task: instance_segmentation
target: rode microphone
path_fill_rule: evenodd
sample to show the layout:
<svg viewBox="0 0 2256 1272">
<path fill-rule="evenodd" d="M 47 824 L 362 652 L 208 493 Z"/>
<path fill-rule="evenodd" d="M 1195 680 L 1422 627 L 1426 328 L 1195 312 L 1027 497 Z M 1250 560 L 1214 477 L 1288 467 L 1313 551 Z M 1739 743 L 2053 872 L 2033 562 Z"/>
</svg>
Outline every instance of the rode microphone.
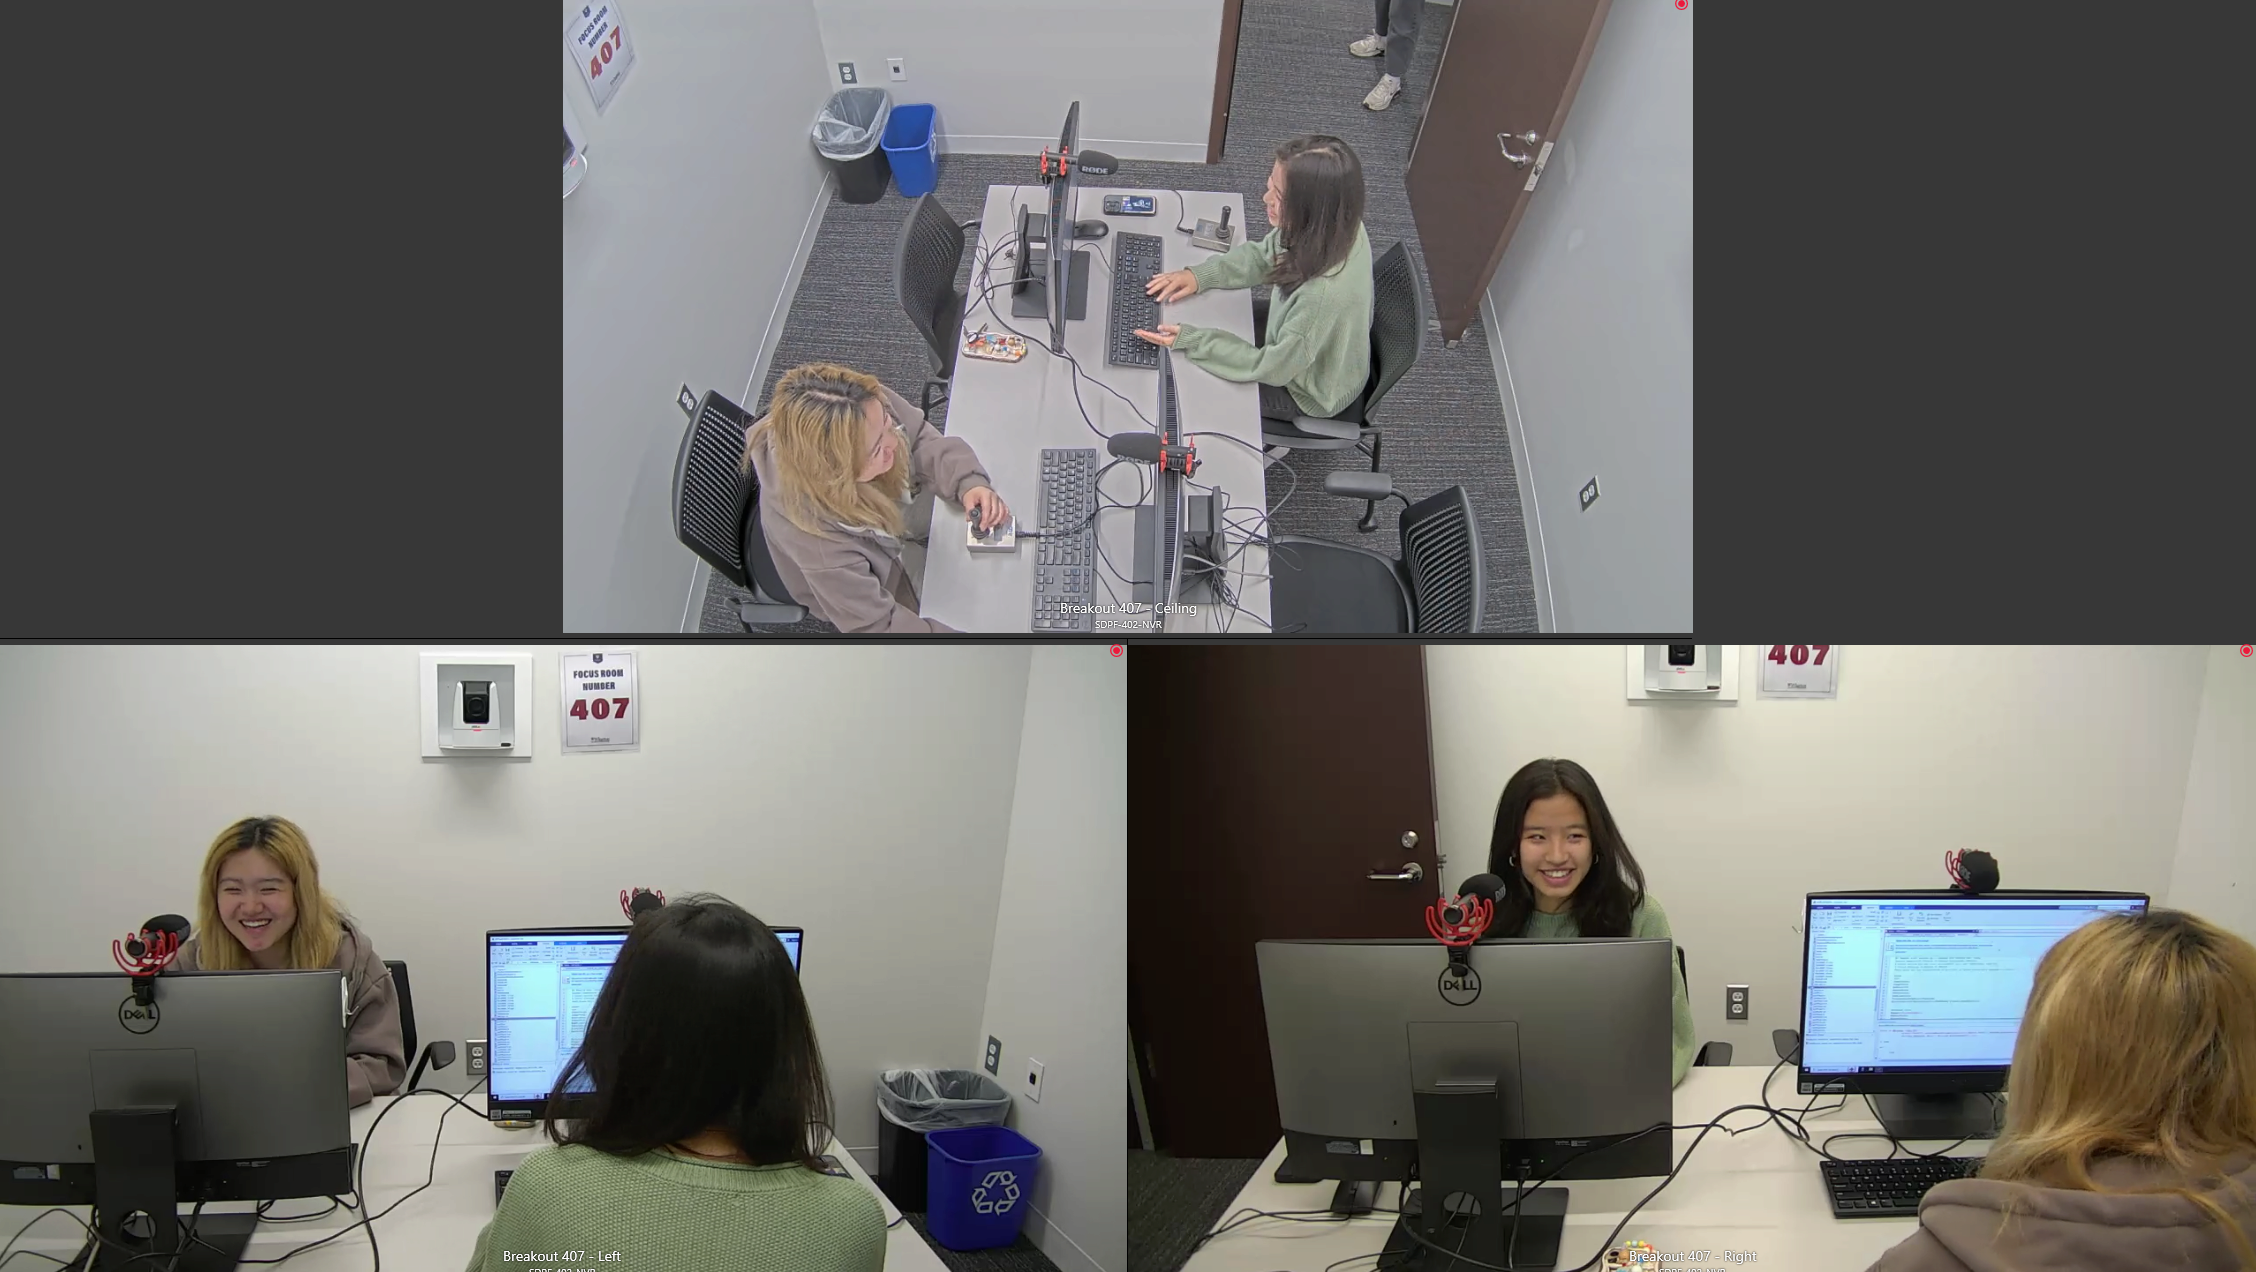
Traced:
<svg viewBox="0 0 2256 1272">
<path fill-rule="evenodd" d="M 133 976 L 133 995 L 135 1004 L 146 1007 L 153 1003 L 154 977 L 175 958 L 190 932 L 190 922 L 179 914 L 152 916 L 139 930 L 120 941 L 113 941 L 113 957 L 121 969 Z"/>
<path fill-rule="evenodd" d="M 1112 435 L 1107 442 L 1108 451 L 1115 457 L 1158 466 L 1163 471 L 1173 471 L 1185 477 L 1194 475 L 1199 465 L 1194 446 L 1187 444 L 1167 446 L 1157 434 L 1130 432 Z"/>
<path fill-rule="evenodd" d="M 665 903 L 662 891 L 635 888 L 630 891 L 622 890 L 618 898 L 623 912 L 631 921 L 645 913 L 662 907 Z"/>
<path fill-rule="evenodd" d="M 1993 855 L 1980 851 L 1953 850 L 1946 853 L 1944 858 L 1946 869 L 1956 890 L 1972 896 L 1994 891 L 1999 887 L 1999 870 Z"/>
<path fill-rule="evenodd" d="M 1084 149 L 1079 154 L 1073 165 L 1077 172 L 1090 175 L 1114 175 L 1117 170 L 1117 160 L 1112 156 L 1104 152 Z"/>
<path fill-rule="evenodd" d="M 1426 924 L 1430 935 L 1449 949 L 1449 966 L 1452 973 L 1461 976 L 1469 972 L 1468 950 L 1486 929 L 1494 915 L 1494 901 L 1476 894 L 1463 893 L 1439 898 L 1426 908 Z"/>
</svg>

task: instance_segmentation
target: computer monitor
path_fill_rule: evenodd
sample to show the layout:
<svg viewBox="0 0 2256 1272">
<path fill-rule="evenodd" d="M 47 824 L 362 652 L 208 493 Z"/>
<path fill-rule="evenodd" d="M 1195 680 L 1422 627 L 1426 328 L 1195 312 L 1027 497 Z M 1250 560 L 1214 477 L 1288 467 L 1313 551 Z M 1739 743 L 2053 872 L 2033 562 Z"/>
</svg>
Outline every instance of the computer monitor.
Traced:
<svg viewBox="0 0 2256 1272">
<path fill-rule="evenodd" d="M 1060 137 L 1057 159 L 1064 171 L 1048 178 L 1048 211 L 1046 216 L 1021 207 L 1016 230 L 1017 254 L 1011 287 L 1013 317 L 1046 318 L 1050 327 L 1050 347 L 1052 354 L 1064 354 L 1064 322 L 1085 319 L 1090 253 L 1074 250 L 1078 148 L 1078 101 L 1070 105 Z M 1044 246 L 1039 254 L 1033 248 L 1037 241 Z"/>
<path fill-rule="evenodd" d="M 533 1121 L 546 1117 L 557 1078 L 584 1038 L 588 1017 L 630 930 L 626 925 L 502 930 L 487 933 L 489 1074 L 488 1117 L 494 1121 Z M 796 927 L 773 927 L 796 973 L 800 969 L 803 931 Z"/>
<path fill-rule="evenodd" d="M 117 973 L 0 975 L 0 1019 L 8 1022 L 9 1040 L 0 1049 L 0 1205 L 96 1207 L 104 1241 L 96 1268 L 113 1268 L 141 1254 L 168 1255 L 182 1247 L 178 1204 L 333 1196 L 353 1190 L 343 973 L 329 970 L 177 973 L 152 978 L 150 1003 L 137 1003 L 133 977 Z M 205 1211 L 179 1268 L 215 1272 L 235 1267 L 257 1222 L 256 1214 Z M 137 1211 L 152 1217 L 146 1236 L 131 1236 L 125 1220 Z M 162 1266 L 162 1256 L 134 1266 Z"/>
<path fill-rule="evenodd" d="M 1185 515 L 1183 476 L 1162 466 L 1154 470 L 1151 501 L 1138 507 L 1135 516 L 1135 544 L 1132 574 L 1132 601 L 1148 605 L 1172 604 L 1176 600 Z M 1157 433 L 1168 447 L 1181 445 L 1182 435 L 1170 350 L 1160 350 Z M 1153 629 L 1162 628 L 1164 616 L 1153 614 Z"/>
<path fill-rule="evenodd" d="M 1950 891 L 1812 892 L 1807 899 L 1798 1084 L 1802 1094 L 1865 1094 L 1883 1125 L 1899 1139 L 1962 1139 L 1994 1136 L 2002 1113 L 1990 1094 L 2005 1090 L 2018 1031 L 2038 962 L 2056 941 L 2079 926 L 2110 913 L 2144 914 L 2149 898 L 2142 893 L 2015 890 L 1972 896 Z"/>
<path fill-rule="evenodd" d="M 1314 1179 L 1408 1180 L 1414 1164 L 1424 1199 L 1413 1218 L 1426 1238 L 1489 1264 L 1547 1267 L 1556 1256 L 1568 1195 L 1563 1187 L 1521 1191 L 1510 1215 L 1498 1177 L 1593 1179 L 1667 1175 L 1671 1160 L 1671 1117 L 1673 946 L 1665 939 L 1504 940 L 1478 944 L 1465 953 L 1468 976 L 1455 975 L 1445 950 L 1429 940 L 1261 940 L 1256 948 L 1288 1173 Z M 1479 1210 L 1460 1236 L 1441 1237 L 1451 1221 L 1440 1200 L 1470 1192 Z M 1386 1266 L 1416 1267 L 1423 1250 L 1398 1231 L 1389 1242 Z"/>
</svg>

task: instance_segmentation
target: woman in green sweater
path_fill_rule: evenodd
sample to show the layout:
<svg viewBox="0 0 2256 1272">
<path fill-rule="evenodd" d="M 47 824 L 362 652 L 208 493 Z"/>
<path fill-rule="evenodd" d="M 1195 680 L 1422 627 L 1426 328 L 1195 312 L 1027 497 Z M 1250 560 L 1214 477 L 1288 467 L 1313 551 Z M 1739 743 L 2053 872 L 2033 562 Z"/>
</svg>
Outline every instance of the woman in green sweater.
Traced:
<svg viewBox="0 0 2256 1272">
<path fill-rule="evenodd" d="M 469 1272 L 499 1272 L 529 1257 L 579 1249 L 587 1262 L 628 1272 L 882 1272 L 886 1229 L 878 1202 L 860 1183 L 824 1173 L 821 1153 L 829 1137 L 827 1088 L 816 1037 L 790 961 L 774 934 L 753 915 L 718 897 L 692 895 L 640 916 L 594 1003 L 583 1043 L 561 1071 L 549 1099 L 548 1135 L 559 1145 L 533 1154 L 515 1171 L 493 1219 L 479 1236 Z M 562 1130 L 557 1109 L 567 1091 L 572 1095 L 574 1122 Z"/>
<path fill-rule="evenodd" d="M 1506 883 L 1487 934 L 1502 937 L 1656 937 L 1674 940 L 1661 904 L 1645 890 L 1643 872 L 1629 850 L 1589 772 L 1569 759 L 1540 759 L 1523 766 L 1506 784 L 1498 805 L 1488 869 Z M 1679 973 L 1673 977 L 1673 1084 L 1683 1081 L 1696 1049 L 1686 986 Z"/>
<path fill-rule="evenodd" d="M 1373 285 L 1370 248 L 1363 224 L 1364 184 L 1358 158 L 1344 140 L 1312 134 L 1278 146 L 1263 203 L 1273 229 L 1260 240 L 1246 242 L 1193 268 L 1153 276 L 1146 292 L 1168 304 L 1203 291 L 1273 285 L 1273 298 L 1255 303 L 1254 344 L 1220 329 L 1174 324 L 1136 333 L 1146 341 L 1169 347 L 1221 379 L 1259 383 L 1263 417 L 1288 421 L 1300 415 L 1329 417 L 1356 401 L 1369 380 Z"/>
</svg>

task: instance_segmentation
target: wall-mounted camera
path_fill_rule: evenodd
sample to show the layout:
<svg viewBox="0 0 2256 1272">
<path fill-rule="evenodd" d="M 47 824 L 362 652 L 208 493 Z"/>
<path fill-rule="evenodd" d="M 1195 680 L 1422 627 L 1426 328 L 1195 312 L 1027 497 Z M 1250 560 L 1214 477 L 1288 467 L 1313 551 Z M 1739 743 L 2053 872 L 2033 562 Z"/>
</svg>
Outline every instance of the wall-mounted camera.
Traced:
<svg viewBox="0 0 2256 1272">
<path fill-rule="evenodd" d="M 1690 643 L 1672 643 L 1628 647 L 1628 696 L 1632 700 L 1686 700 L 1735 701 L 1737 696 L 1737 646 Z"/>
<path fill-rule="evenodd" d="M 529 707 L 533 664 L 529 654 L 422 654 L 422 682 L 423 755 L 433 757 L 461 754 L 528 758 L 531 752 Z"/>
</svg>

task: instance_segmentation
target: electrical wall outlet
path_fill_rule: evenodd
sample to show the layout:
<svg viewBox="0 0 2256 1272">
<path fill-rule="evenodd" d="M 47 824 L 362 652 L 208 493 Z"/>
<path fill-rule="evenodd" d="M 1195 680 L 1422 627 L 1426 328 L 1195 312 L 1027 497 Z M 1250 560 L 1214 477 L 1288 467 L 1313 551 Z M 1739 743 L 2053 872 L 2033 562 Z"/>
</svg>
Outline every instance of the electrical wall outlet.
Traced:
<svg viewBox="0 0 2256 1272">
<path fill-rule="evenodd" d="M 1598 480 L 1594 475 L 1582 488 L 1580 494 L 1580 508 L 1586 510 L 1594 504 L 1599 498 L 1599 487 Z"/>
<path fill-rule="evenodd" d="M 466 1074 L 473 1078 L 489 1077 L 487 1040 L 470 1040 L 465 1043 L 465 1053 L 467 1065 Z"/>
<path fill-rule="evenodd" d="M 1029 1101 L 1039 1103 L 1041 1096 L 1041 1090 L 1045 1072 L 1045 1065 L 1037 1059 L 1030 1058 L 1027 1062 L 1026 1093 Z"/>
<path fill-rule="evenodd" d="M 697 398 L 685 383 L 678 389 L 677 403 L 685 414 L 691 418 L 695 418 Z"/>
<path fill-rule="evenodd" d="M 990 1036 L 987 1041 L 984 1067 L 987 1073 L 999 1076 L 1000 1050 L 1000 1044 L 997 1038 Z"/>
<path fill-rule="evenodd" d="M 1727 1020 L 1748 1020 L 1748 1001 L 1749 987 L 1745 985 L 1727 985 Z"/>
<path fill-rule="evenodd" d="M 851 62 L 839 62 L 837 66 L 841 84 L 850 85 L 858 83 L 855 64 Z"/>
<path fill-rule="evenodd" d="M 887 58 L 890 80 L 899 81 L 905 80 L 905 71 L 902 57 Z"/>
</svg>

